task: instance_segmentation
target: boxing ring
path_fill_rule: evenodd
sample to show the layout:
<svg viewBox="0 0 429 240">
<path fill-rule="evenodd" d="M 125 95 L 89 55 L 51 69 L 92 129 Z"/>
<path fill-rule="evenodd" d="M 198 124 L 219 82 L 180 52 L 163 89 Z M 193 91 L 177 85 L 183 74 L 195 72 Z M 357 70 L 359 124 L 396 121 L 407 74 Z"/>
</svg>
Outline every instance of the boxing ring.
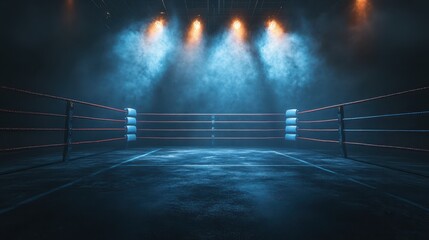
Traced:
<svg viewBox="0 0 429 240">
<path fill-rule="evenodd" d="M 0 153 L 15 152 L 48 148 L 63 148 L 63 160 L 66 161 L 69 157 L 72 146 L 98 144 L 116 141 L 118 145 L 136 141 L 150 147 L 152 141 L 160 141 L 166 144 L 183 143 L 194 141 L 204 142 L 214 146 L 219 142 L 226 141 L 238 141 L 243 142 L 256 141 L 288 145 L 291 142 L 313 142 L 338 145 L 343 157 L 348 157 L 347 146 L 357 146 L 374 148 L 421 152 L 429 153 L 429 147 L 414 147 L 411 140 L 409 146 L 390 145 L 379 142 L 370 142 L 348 141 L 349 134 L 371 134 L 375 133 L 382 134 L 392 133 L 397 134 L 420 134 L 425 136 L 429 133 L 429 129 L 404 129 L 399 127 L 395 129 L 365 128 L 352 128 L 346 127 L 348 123 L 385 119 L 405 119 L 411 122 L 415 119 L 429 116 L 429 110 L 424 109 L 420 111 L 383 113 L 378 115 L 367 115 L 346 117 L 348 107 L 394 98 L 405 97 L 412 94 L 427 95 L 429 87 L 424 87 L 380 96 L 307 110 L 289 109 L 282 113 L 155 113 L 139 112 L 132 108 L 118 108 L 67 98 L 10 87 L 1 86 L 0 90 L 10 92 L 18 95 L 27 95 L 64 103 L 65 107 L 64 113 L 54 112 L 29 111 L 18 109 L 10 109 L 3 106 L 0 109 L 3 118 L 13 119 L 16 115 L 24 115 L 29 118 L 58 118 L 64 121 L 63 126 L 41 127 L 15 126 L 11 127 L 5 126 L 0 127 L 0 132 L 17 133 L 21 132 L 42 134 L 46 132 L 56 132 L 64 136 L 64 141 L 55 143 L 35 144 L 24 146 L 16 146 L 0 147 Z M 84 106 L 109 112 L 112 117 L 107 117 L 79 115 L 75 114 L 77 106 Z M 73 137 L 81 132 L 88 132 L 95 136 L 102 132 L 108 132 L 113 137 L 78 141 L 73 141 Z M 107 127 L 73 127 L 77 121 L 86 122 L 90 121 L 97 124 L 108 123 Z M 311 137 L 312 133 L 332 133 L 338 136 L 331 138 L 319 138 Z M 318 119 L 314 113 L 327 112 L 331 118 Z"/>
<path fill-rule="evenodd" d="M 146 239 L 211 239 L 214 235 L 224 239 L 297 239 L 332 239 L 333 235 L 341 239 L 386 239 L 405 238 L 426 239 L 429 221 L 429 169 L 427 162 L 428 142 L 419 139 L 426 139 L 429 131 L 421 124 L 375 125 L 371 128 L 360 128 L 350 123 L 388 119 L 412 122 L 425 122 L 429 114 L 427 109 L 406 112 L 386 110 L 378 115 L 370 114 L 358 115 L 351 107 L 410 95 L 427 96 L 429 87 L 420 88 L 351 102 L 301 111 L 298 106 L 291 106 L 283 112 L 261 113 L 162 113 L 137 111 L 131 106 L 115 107 L 9 87 L 0 87 L 0 91 L 5 92 L 16 98 L 26 96 L 57 104 L 58 108 L 37 109 L 37 104 L 27 104 L 20 107 L 0 106 L 1 123 L 0 130 L 3 137 L 0 149 L 0 233 L 8 238 L 27 239 L 90 236 L 95 232 L 109 238 L 127 238 L 126 233 Z M 386 155 L 404 153 L 420 153 L 422 157 L 417 161 L 400 163 L 416 166 L 421 172 L 410 171 L 354 160 L 355 152 L 348 149 L 355 146 L 365 149 L 379 149 Z M 36 154 L 50 149 L 57 154 L 41 155 L 44 160 L 56 163 L 20 167 L 23 160 L 14 157 L 26 153 L 33 162 Z M 385 134 L 389 136 L 404 136 L 406 145 L 396 145 L 373 138 L 371 134 Z M 83 153 L 95 153 L 76 160 L 73 154 L 81 153 L 77 146 L 90 146 Z M 318 148 L 333 148 L 330 154 L 314 151 L 316 144 Z M 97 154 L 97 146 L 112 150 Z M 360 142 L 353 134 L 364 135 Z M 236 142 L 243 144 L 238 147 L 230 147 Z M 7 170 L 8 165 L 15 167 L 11 171 Z M 46 119 L 56 119 L 52 123 Z M 414 134 L 420 138 L 410 138 Z M 394 152 L 384 152 L 385 148 Z"/>
</svg>

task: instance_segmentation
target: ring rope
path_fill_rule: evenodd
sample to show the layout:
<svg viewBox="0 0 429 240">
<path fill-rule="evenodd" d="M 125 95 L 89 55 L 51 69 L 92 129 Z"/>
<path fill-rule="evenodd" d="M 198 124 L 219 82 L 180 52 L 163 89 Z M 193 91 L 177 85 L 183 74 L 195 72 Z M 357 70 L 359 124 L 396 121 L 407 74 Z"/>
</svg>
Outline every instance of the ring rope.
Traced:
<svg viewBox="0 0 429 240">
<path fill-rule="evenodd" d="M 0 109 L 0 112 L 11 113 L 17 114 L 34 115 L 46 116 L 61 117 L 66 117 L 66 115 L 62 114 L 51 113 L 41 112 L 24 111 L 16 110 L 4 109 Z M 83 116 L 75 115 L 77 116 L 73 116 L 73 118 L 80 119 L 95 120 L 102 121 L 121 122 L 125 122 L 125 120 L 116 119 L 102 118 L 93 117 Z"/>
<path fill-rule="evenodd" d="M 67 145 L 66 143 L 59 143 L 57 144 L 52 144 L 36 145 L 20 147 L 16 147 L 10 148 L 0 149 L 0 152 L 9 152 L 14 151 L 27 150 L 43 148 L 60 147 Z M 113 138 L 109 139 L 95 140 L 86 141 L 74 142 L 70 144 L 72 145 L 80 145 L 85 144 L 100 143 L 116 141 L 120 140 L 124 140 L 124 137 L 120 137 L 122 138 Z"/>
<path fill-rule="evenodd" d="M 399 130 L 391 129 L 346 129 L 343 131 L 348 132 L 380 132 L 397 133 L 429 133 L 429 130 L 425 130 L 407 129 L 397 129 Z"/>
<path fill-rule="evenodd" d="M 179 132 L 194 131 L 198 132 L 199 131 L 203 132 L 207 131 L 226 132 L 226 131 L 231 132 L 242 132 L 240 131 L 248 132 L 252 132 L 277 131 L 284 131 L 284 129 L 138 129 L 138 131 L 151 131 L 170 132 Z"/>
<path fill-rule="evenodd" d="M 429 85 L 425 87 L 418 88 L 416 89 L 408 90 L 400 92 L 389 94 L 384 95 L 376 97 L 369 98 L 345 103 L 332 105 L 314 109 L 298 112 L 298 114 L 303 114 L 315 112 L 319 111 L 324 110 L 335 108 L 343 106 L 353 105 L 381 99 L 397 96 L 410 93 L 420 91 L 427 90 L 429 89 Z"/>
<path fill-rule="evenodd" d="M 348 132 L 385 132 L 396 133 L 394 132 L 400 133 L 404 132 L 405 133 L 429 133 L 429 130 L 409 129 L 346 129 L 343 131 Z M 337 132 L 340 130 L 336 129 L 304 129 L 298 128 L 298 131 L 313 132 Z"/>
<path fill-rule="evenodd" d="M 22 111 L 18 110 L 2 109 L 0 109 L 0 112 L 12 113 L 17 114 L 36 115 L 47 116 L 62 117 L 66 117 L 66 115 L 62 114 L 51 113 L 39 112 Z"/>
<path fill-rule="evenodd" d="M 305 120 L 299 120 L 298 123 L 303 124 L 318 123 L 336 122 L 338 122 L 338 119 L 326 119 L 324 120 L 312 120 L 314 121 L 307 120 L 309 121 Z"/>
<path fill-rule="evenodd" d="M 0 131 L 64 131 L 68 129 L 62 128 L 0 128 Z"/>
<path fill-rule="evenodd" d="M 124 110 L 115 108 L 102 105 L 83 101 L 78 100 L 74 99 L 61 97 L 47 94 L 39 93 L 31 91 L 15 88 L 3 86 L 0 86 L 1 89 L 12 91 L 14 92 L 26 94 L 36 96 L 48 98 L 57 100 L 68 101 L 84 105 L 100 108 L 119 112 L 123 113 L 126 111 Z"/>
<path fill-rule="evenodd" d="M 93 120 L 102 121 L 119 122 L 125 122 L 125 120 L 116 119 L 102 118 L 95 117 L 81 116 L 74 116 L 72 117 L 78 119 Z"/>
<path fill-rule="evenodd" d="M 138 115 L 147 116 L 283 116 L 286 114 L 282 113 L 138 113 Z"/>
<path fill-rule="evenodd" d="M 116 141 L 124 140 L 126 138 L 124 137 L 117 137 L 119 138 L 114 138 L 98 140 L 81 141 L 79 142 L 73 142 L 72 145 L 78 145 L 87 144 L 100 143 Z"/>
<path fill-rule="evenodd" d="M 261 140 L 278 139 L 282 139 L 285 137 L 137 137 L 138 139 L 157 140 Z"/>
<path fill-rule="evenodd" d="M 298 136 L 297 138 L 301 140 L 313 141 L 314 142 L 330 143 L 334 143 L 338 144 L 340 142 L 336 140 L 332 140 L 318 139 L 314 138 L 300 137 Z"/>
<path fill-rule="evenodd" d="M 375 115 L 371 116 L 355 117 L 348 118 L 344 118 L 344 121 L 363 120 L 368 119 L 384 118 L 395 117 L 407 116 L 412 115 L 420 115 L 429 114 L 429 111 L 422 111 L 418 112 L 402 113 L 393 114 Z"/>
<path fill-rule="evenodd" d="M 414 148 L 410 147 L 392 146 L 388 145 L 374 144 L 367 143 L 353 142 L 345 142 L 345 144 L 352 145 L 364 146 L 369 147 L 387 148 L 392 149 L 407 150 L 423 152 L 429 152 L 429 149 Z"/>
<path fill-rule="evenodd" d="M 4 149 L 0 149 L 0 152 L 6 152 L 15 151 L 26 150 L 42 148 L 60 147 L 67 145 L 64 143 L 60 143 L 58 144 L 53 144 L 37 145 L 21 147 L 8 148 Z"/>
<path fill-rule="evenodd" d="M 125 128 L 73 128 L 72 131 L 125 131 Z"/>
<path fill-rule="evenodd" d="M 64 131 L 68 129 L 62 128 L 0 128 L 0 131 Z M 126 129 L 122 128 L 73 128 L 72 131 L 123 131 Z"/>
<path fill-rule="evenodd" d="M 304 129 L 298 128 L 298 131 L 314 132 L 338 132 L 338 129 Z"/>
<path fill-rule="evenodd" d="M 146 120 L 142 120 L 144 121 L 136 121 L 139 123 L 284 123 L 284 121 L 237 121 L 239 120 L 235 121 L 194 121 L 170 120 L 172 121 L 168 120 L 164 121 L 164 120 L 159 121 L 153 120 L 155 121 Z"/>
<path fill-rule="evenodd" d="M 394 146 L 390 145 L 374 144 L 369 143 L 351 142 L 344 142 L 345 144 L 350 145 L 362 146 L 371 147 L 386 148 L 390 149 L 407 150 L 422 152 L 429 152 L 429 149 L 417 148 L 410 147 Z M 309 141 L 327 143 L 334 143 L 338 144 L 339 142 L 340 141 L 332 140 L 319 139 L 302 137 L 296 137 L 299 139 Z"/>
</svg>

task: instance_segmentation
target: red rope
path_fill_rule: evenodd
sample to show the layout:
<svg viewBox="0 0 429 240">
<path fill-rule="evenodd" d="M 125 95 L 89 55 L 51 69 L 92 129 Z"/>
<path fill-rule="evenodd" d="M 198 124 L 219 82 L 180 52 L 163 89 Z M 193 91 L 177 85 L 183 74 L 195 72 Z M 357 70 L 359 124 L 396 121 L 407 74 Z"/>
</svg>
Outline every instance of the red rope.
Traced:
<svg viewBox="0 0 429 240">
<path fill-rule="evenodd" d="M 125 112 L 125 110 L 114 108 L 102 105 L 96 104 L 78 100 L 56 96 L 51 95 L 47 94 L 38 93 L 26 90 L 8 87 L 4 86 L 0 86 L 1 89 L 12 91 L 20 93 L 27 94 L 35 96 L 43 97 L 52 99 L 66 101 L 70 101 L 76 103 L 94 107 L 106 109 L 119 112 Z"/>
<path fill-rule="evenodd" d="M 22 111 L 16 110 L 4 109 L 0 109 L 0 112 L 12 113 L 17 114 L 36 115 L 46 116 L 61 117 L 66 117 L 66 115 L 62 114 L 51 113 L 39 112 Z M 117 119 L 101 118 L 84 116 L 80 116 L 76 115 L 72 117 L 78 119 L 97 120 L 100 121 L 121 122 L 125 122 L 125 120 Z"/>
<path fill-rule="evenodd" d="M 63 128 L 0 128 L 0 131 L 64 131 L 67 129 Z"/>
<path fill-rule="evenodd" d="M 72 145 L 79 145 L 86 144 L 99 143 L 110 142 L 114 141 L 125 140 L 124 136 L 119 138 L 115 138 L 99 140 L 82 141 L 78 142 L 73 142 Z"/>
<path fill-rule="evenodd" d="M 324 120 L 320 120 L 306 121 L 299 120 L 298 123 L 308 124 L 313 123 L 321 123 L 332 122 L 336 122 L 339 120 L 337 119 L 328 119 Z"/>
<path fill-rule="evenodd" d="M 93 120 L 102 121 L 119 122 L 125 122 L 125 120 L 114 119 L 104 118 L 91 117 L 83 116 L 73 116 L 73 118 L 80 119 Z"/>
<path fill-rule="evenodd" d="M 68 129 L 62 128 L 0 128 L 0 131 L 64 131 Z M 123 131 L 126 129 L 122 128 L 73 128 L 72 131 Z"/>
<path fill-rule="evenodd" d="M 284 131 L 284 129 L 138 129 L 138 131 L 157 131 L 172 132 L 176 132 L 197 131 L 203 131 L 201 132 L 208 131 L 206 132 L 215 131 L 219 132 L 224 131 L 229 131 L 234 132 L 247 131 L 251 132 L 252 131 L 256 132 L 261 131 L 261 132 L 266 131 Z"/>
<path fill-rule="evenodd" d="M 54 144 L 38 145 L 30 146 L 20 147 L 8 148 L 4 149 L 0 149 L 0 152 L 7 152 L 14 151 L 27 150 L 40 148 L 44 148 L 57 147 L 64 146 L 67 144 L 63 143 L 59 143 L 61 144 Z"/>
<path fill-rule="evenodd" d="M 339 141 L 331 140 L 318 139 L 312 138 L 301 137 L 297 137 L 298 139 L 303 140 L 318 142 L 327 143 L 339 143 Z"/>
<path fill-rule="evenodd" d="M 285 137 L 212 137 L 214 138 L 208 137 L 136 137 L 139 139 L 167 140 L 261 140 L 278 139 L 282 139 Z"/>
<path fill-rule="evenodd" d="M 53 144 L 37 145 L 21 147 L 17 147 L 11 148 L 0 149 L 0 152 L 8 152 L 15 151 L 26 150 L 42 148 L 61 147 L 66 145 L 68 145 L 64 143 L 61 143 L 57 144 Z M 115 138 L 99 140 L 83 141 L 77 142 L 73 142 L 72 145 L 78 145 L 96 143 L 100 143 L 116 141 L 126 139 L 123 137 L 119 138 Z"/>
<path fill-rule="evenodd" d="M 345 142 L 345 144 L 352 145 L 364 146 L 371 147 L 385 148 L 394 149 L 405 150 L 418 151 L 425 152 L 429 152 L 429 149 L 414 148 L 410 147 L 393 146 L 389 145 L 371 144 L 367 143 L 353 142 Z"/>
<path fill-rule="evenodd" d="M 338 132 L 338 129 L 304 129 L 298 128 L 298 131 L 302 131 L 313 132 Z"/>
<path fill-rule="evenodd" d="M 76 131 L 125 131 L 125 129 L 123 128 L 74 128 L 71 130 Z"/>
<path fill-rule="evenodd" d="M 140 123 L 212 123 L 212 121 L 182 121 L 178 120 L 179 121 L 137 121 Z M 284 121 L 213 121 L 215 123 L 284 123 Z"/>
<path fill-rule="evenodd" d="M 429 133 L 429 130 L 425 129 L 346 129 L 343 131 L 348 132 L 361 132 L 378 133 Z"/>
<path fill-rule="evenodd" d="M 342 106 L 352 105 L 367 102 L 382 99 L 396 96 L 405 94 L 429 89 L 429 85 L 425 87 L 419 88 L 390 94 L 364 99 L 350 102 L 339 104 L 323 107 L 309 110 L 298 112 L 298 114 L 302 114 L 314 112 L 329 109 L 336 108 Z"/>
<path fill-rule="evenodd" d="M 429 149 L 416 148 L 408 147 L 395 146 L 378 144 L 363 143 L 357 142 L 343 142 L 348 145 L 353 145 L 370 147 L 387 148 L 391 149 L 406 150 L 416 151 L 425 152 L 429 152 Z M 298 139 L 310 141 L 326 143 L 339 143 L 339 141 L 332 140 L 328 140 L 309 138 L 301 137 L 297 137 Z"/>
<path fill-rule="evenodd" d="M 138 115 L 149 116 L 214 116 L 262 116 L 283 116 L 286 114 L 282 113 L 138 113 Z"/>
<path fill-rule="evenodd" d="M 0 112 L 12 113 L 17 114 L 36 115 L 47 116 L 62 117 L 66 117 L 66 115 L 62 114 L 49 113 L 39 112 L 20 111 L 18 110 L 0 109 Z"/>
</svg>

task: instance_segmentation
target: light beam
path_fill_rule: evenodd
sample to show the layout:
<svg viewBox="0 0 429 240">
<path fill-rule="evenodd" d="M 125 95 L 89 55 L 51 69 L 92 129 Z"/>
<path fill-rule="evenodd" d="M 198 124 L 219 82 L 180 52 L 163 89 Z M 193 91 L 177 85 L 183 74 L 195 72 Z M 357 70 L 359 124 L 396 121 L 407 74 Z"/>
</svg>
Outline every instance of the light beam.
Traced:
<svg viewBox="0 0 429 240">
<path fill-rule="evenodd" d="M 272 20 L 268 20 L 266 24 L 267 29 L 270 35 L 274 37 L 282 37 L 284 34 L 284 29 L 278 21 L 271 19 Z"/>
<path fill-rule="evenodd" d="M 165 19 L 161 18 L 157 18 L 159 19 L 155 19 L 152 23 L 150 23 L 147 29 L 147 37 L 152 40 L 155 39 L 161 35 L 164 30 L 166 23 Z"/>
<path fill-rule="evenodd" d="M 354 20 L 356 25 L 361 26 L 367 25 L 367 24 L 369 20 L 369 16 L 371 11 L 371 5 L 369 0 L 355 0 L 353 8 L 353 14 Z"/>
<path fill-rule="evenodd" d="M 234 19 L 231 25 L 231 29 L 234 36 L 237 40 L 244 40 L 246 36 L 246 31 L 244 26 L 243 25 L 242 21 L 240 19 L 236 18 L 237 19 Z"/>
<path fill-rule="evenodd" d="M 198 19 L 195 19 L 189 28 L 187 36 L 187 42 L 188 46 L 196 45 L 197 44 L 201 42 L 203 33 L 203 26 L 202 22 Z"/>
</svg>

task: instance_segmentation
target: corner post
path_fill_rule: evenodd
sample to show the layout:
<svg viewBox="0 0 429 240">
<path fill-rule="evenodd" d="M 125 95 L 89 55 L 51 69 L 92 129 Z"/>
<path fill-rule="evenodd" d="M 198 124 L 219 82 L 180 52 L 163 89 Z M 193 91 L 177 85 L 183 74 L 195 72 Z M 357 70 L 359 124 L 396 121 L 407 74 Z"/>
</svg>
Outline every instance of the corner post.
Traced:
<svg viewBox="0 0 429 240">
<path fill-rule="evenodd" d="M 67 161 L 69 158 L 72 148 L 72 123 L 74 108 L 74 103 L 71 101 L 67 101 L 66 110 L 65 130 L 64 135 L 64 142 L 63 157 L 63 161 Z"/>
<path fill-rule="evenodd" d="M 343 157 L 347 159 L 348 155 L 346 145 L 345 143 L 346 139 L 345 133 L 344 118 L 344 108 L 343 106 L 339 106 L 338 109 L 338 128 L 339 138 L 339 142 Z"/>
<path fill-rule="evenodd" d="M 285 140 L 288 141 L 296 141 L 298 138 L 298 109 L 287 109 L 285 115 L 286 119 L 285 120 Z"/>
<path fill-rule="evenodd" d="M 215 133 L 215 115 L 212 115 L 211 118 L 211 145 L 214 146 L 215 144 L 215 136 L 216 138 Z"/>
<path fill-rule="evenodd" d="M 125 133 L 126 146 L 124 147 L 128 148 L 129 144 L 129 142 L 133 142 L 137 140 L 137 122 L 136 117 L 137 119 L 137 113 L 135 109 L 131 108 L 125 108 Z"/>
</svg>

